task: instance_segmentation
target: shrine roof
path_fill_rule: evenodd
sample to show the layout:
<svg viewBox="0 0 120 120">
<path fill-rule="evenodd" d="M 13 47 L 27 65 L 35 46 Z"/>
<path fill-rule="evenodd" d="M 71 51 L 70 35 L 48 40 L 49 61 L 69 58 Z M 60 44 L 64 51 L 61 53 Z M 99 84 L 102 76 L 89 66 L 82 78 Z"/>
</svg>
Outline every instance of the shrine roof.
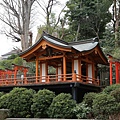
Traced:
<svg viewBox="0 0 120 120">
<path fill-rule="evenodd" d="M 44 40 L 56 46 L 59 46 L 65 48 L 71 48 L 72 50 L 72 48 L 80 52 L 92 50 L 94 48 L 98 45 L 98 41 L 97 40 L 96 42 L 97 38 L 88 39 L 86 40 L 82 40 L 75 42 L 76 41 L 72 42 L 67 42 L 57 38 L 51 35 L 46 33 L 47 32 L 43 32 L 42 36 L 41 37 L 34 45 L 23 52 L 19 54 L 21 55 L 27 52 L 32 49 L 36 46 L 43 40 Z"/>
<path fill-rule="evenodd" d="M 74 41 L 75 42 L 70 42 L 68 43 L 64 41 L 54 37 L 50 35 L 45 33 L 43 36 L 46 40 L 54 44 L 64 47 L 73 48 L 79 51 L 79 52 L 86 51 L 90 50 L 96 47 L 98 43 L 99 42 L 95 40 L 97 40 L 97 38 L 93 38 L 85 40 L 81 40 L 76 42 Z"/>
</svg>

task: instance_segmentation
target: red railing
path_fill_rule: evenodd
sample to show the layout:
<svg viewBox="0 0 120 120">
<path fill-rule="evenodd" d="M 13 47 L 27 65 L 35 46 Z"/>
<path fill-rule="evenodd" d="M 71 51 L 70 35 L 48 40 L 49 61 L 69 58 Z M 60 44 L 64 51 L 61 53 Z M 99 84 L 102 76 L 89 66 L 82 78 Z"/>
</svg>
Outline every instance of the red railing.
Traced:
<svg viewBox="0 0 120 120">
<path fill-rule="evenodd" d="M 94 78 L 92 78 L 85 76 L 74 73 L 70 74 L 63 75 L 65 74 L 58 75 L 54 75 L 38 76 L 27 77 L 21 78 L 12 78 L 0 79 L 0 86 L 7 86 L 16 85 L 20 86 L 30 84 L 48 84 L 52 83 L 67 82 L 79 82 L 85 84 L 92 84 L 98 86 L 99 86 L 99 80 L 98 80 Z"/>
</svg>

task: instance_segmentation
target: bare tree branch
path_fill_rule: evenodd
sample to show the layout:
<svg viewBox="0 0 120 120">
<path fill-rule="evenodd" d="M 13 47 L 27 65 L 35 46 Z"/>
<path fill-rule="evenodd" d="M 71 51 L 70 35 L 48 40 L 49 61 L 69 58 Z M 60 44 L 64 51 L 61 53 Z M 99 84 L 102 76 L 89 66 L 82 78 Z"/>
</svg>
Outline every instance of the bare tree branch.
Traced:
<svg viewBox="0 0 120 120">
<path fill-rule="evenodd" d="M 28 39 L 30 26 L 31 10 L 33 3 L 37 0 L 2 0 L 2 2 L 0 4 L 1 8 L 2 6 L 4 10 L 4 15 L 2 12 L 0 15 L 0 20 L 2 21 L 11 28 L 10 32 L 8 32 L 7 31 L 6 36 L 11 36 L 13 40 L 14 38 L 15 40 L 13 41 L 19 42 L 17 41 L 21 41 L 21 46 L 23 51 L 29 47 L 29 39 Z M 20 37 L 17 37 L 18 35 Z M 8 35 L 9 34 L 11 35 Z M 17 36 L 16 35 L 17 33 Z"/>
</svg>

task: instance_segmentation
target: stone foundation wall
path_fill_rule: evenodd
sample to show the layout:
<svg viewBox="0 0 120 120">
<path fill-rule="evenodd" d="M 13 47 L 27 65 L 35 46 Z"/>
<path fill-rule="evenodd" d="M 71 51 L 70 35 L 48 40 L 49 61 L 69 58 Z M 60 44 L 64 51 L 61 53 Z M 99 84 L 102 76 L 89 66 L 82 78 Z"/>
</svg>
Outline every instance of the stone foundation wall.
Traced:
<svg viewBox="0 0 120 120">
<path fill-rule="evenodd" d="M 93 119 L 54 119 L 56 118 L 52 119 L 47 118 L 49 119 L 36 118 L 8 118 L 4 120 L 95 120 Z"/>
<path fill-rule="evenodd" d="M 0 109 L 0 120 L 5 120 L 5 117 L 6 119 L 9 115 L 9 110 L 7 109 Z"/>
</svg>

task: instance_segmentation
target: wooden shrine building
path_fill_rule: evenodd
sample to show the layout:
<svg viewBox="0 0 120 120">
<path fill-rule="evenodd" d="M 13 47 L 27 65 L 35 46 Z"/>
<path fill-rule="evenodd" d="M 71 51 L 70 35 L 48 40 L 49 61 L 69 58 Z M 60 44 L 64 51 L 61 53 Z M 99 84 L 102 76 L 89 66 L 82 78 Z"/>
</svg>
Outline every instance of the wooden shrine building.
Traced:
<svg viewBox="0 0 120 120">
<path fill-rule="evenodd" d="M 28 62 L 30 62 L 35 61 L 36 65 L 36 75 L 33 84 L 35 84 L 40 85 L 39 89 L 48 88 L 53 91 L 53 88 L 56 93 L 65 92 L 70 93 L 72 94 L 74 99 L 78 101 L 82 98 L 78 97 L 84 95 L 84 93 L 91 91 L 96 92 L 100 90 L 100 79 L 98 75 L 98 64 L 107 65 L 108 65 L 108 61 L 107 59 L 100 48 L 98 40 L 95 38 L 83 41 L 73 42 L 69 43 L 59 39 L 44 32 L 43 33 L 40 39 L 31 47 L 25 51 L 20 54 L 20 56 Z M 49 73 L 49 68 L 53 69 L 54 67 L 54 72 L 53 74 Z M 27 82 L 29 83 L 29 79 Z"/>
<path fill-rule="evenodd" d="M 27 67 L 14 65 L 14 69 L 10 70 L 11 69 L 4 70 L 6 71 L 0 70 L 0 91 L 4 90 L 5 92 L 9 91 L 14 87 L 22 87 L 31 88 L 36 90 L 45 89 L 43 88 L 48 89 L 53 91 L 57 94 L 62 93 L 60 92 L 68 93 L 72 94 L 73 98 L 74 99 L 79 102 L 81 101 L 85 93 L 90 92 L 99 92 L 101 89 L 101 79 L 99 74 L 98 73 L 98 65 L 109 65 L 107 58 L 106 58 L 101 49 L 98 42 L 97 38 L 89 39 L 84 41 L 72 42 L 69 43 L 59 39 L 44 32 L 43 33 L 41 37 L 33 46 L 29 48 L 25 51 L 21 53 L 20 54 L 20 58 L 21 57 L 28 62 L 32 62 L 35 61 L 36 67 L 36 72 L 34 76 L 27 76 L 28 69 Z M 22 71 L 24 76 L 21 78 L 16 76 L 18 71 L 18 70 Z"/>
</svg>

